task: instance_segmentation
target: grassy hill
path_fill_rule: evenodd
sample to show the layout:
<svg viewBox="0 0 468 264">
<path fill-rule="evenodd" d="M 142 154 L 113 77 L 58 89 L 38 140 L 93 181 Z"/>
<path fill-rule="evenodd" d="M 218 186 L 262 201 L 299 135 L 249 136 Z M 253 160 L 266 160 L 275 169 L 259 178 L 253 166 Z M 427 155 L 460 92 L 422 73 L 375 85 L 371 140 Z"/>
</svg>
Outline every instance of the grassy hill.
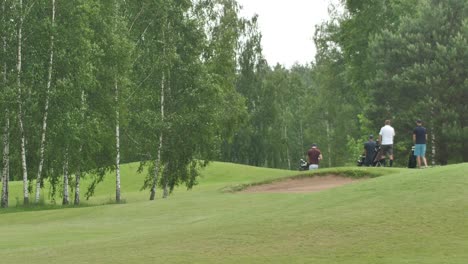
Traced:
<svg viewBox="0 0 468 264">
<path fill-rule="evenodd" d="M 144 176 L 135 173 L 136 164 L 126 165 L 123 172 L 122 188 L 125 204 L 34 211 L 0 210 L 0 263 L 211 263 L 426 263 L 466 263 L 468 254 L 468 163 L 422 170 L 365 168 L 361 170 L 346 168 L 320 171 L 354 175 L 367 174 L 384 176 L 316 193 L 229 193 L 221 191 L 231 187 L 266 181 L 298 174 L 298 172 L 268 169 L 214 162 L 203 173 L 199 185 L 189 192 L 180 187 L 169 199 L 149 202 L 147 191 L 139 191 Z M 106 203 L 114 198 L 114 179 L 109 177 L 97 188 L 97 196 L 88 201 L 89 205 Z M 20 196 L 20 183 L 13 183 L 12 192 Z"/>
</svg>

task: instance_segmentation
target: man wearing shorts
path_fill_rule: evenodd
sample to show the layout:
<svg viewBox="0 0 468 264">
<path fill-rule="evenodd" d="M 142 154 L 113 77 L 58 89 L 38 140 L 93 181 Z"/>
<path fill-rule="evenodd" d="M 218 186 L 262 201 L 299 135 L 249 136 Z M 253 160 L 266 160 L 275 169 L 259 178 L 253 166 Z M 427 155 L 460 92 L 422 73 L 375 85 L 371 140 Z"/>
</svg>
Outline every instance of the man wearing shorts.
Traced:
<svg viewBox="0 0 468 264">
<path fill-rule="evenodd" d="M 381 128 L 380 132 L 379 133 L 379 140 L 381 143 L 382 152 L 382 156 L 381 158 L 385 160 L 385 159 L 388 154 L 390 160 L 389 165 L 391 167 L 393 166 L 393 162 L 394 158 L 393 153 L 393 140 L 395 135 L 395 131 L 394 129 L 391 125 L 390 126 L 391 122 L 390 120 L 386 120 L 385 122 L 385 126 Z M 386 166 L 386 160 L 383 165 Z"/>
<path fill-rule="evenodd" d="M 425 157 L 426 147 L 427 135 L 426 128 L 422 126 L 422 122 L 421 120 L 417 120 L 416 122 L 417 126 L 414 130 L 413 133 L 413 141 L 415 145 L 414 155 L 416 156 L 417 164 L 418 168 L 421 168 L 421 160 L 422 160 L 424 164 L 424 168 L 427 168 L 427 161 Z"/>
</svg>

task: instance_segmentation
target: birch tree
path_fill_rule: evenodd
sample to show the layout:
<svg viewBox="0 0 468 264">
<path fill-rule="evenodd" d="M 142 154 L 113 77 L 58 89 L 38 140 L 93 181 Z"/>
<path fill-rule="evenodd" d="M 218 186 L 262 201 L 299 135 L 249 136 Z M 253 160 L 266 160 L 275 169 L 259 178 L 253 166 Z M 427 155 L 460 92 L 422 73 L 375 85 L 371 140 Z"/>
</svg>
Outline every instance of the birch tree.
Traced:
<svg viewBox="0 0 468 264">
<path fill-rule="evenodd" d="M 68 150 L 66 150 L 65 153 L 63 165 L 63 182 L 62 205 L 67 205 L 70 203 L 69 196 L 69 175 Z"/>
<path fill-rule="evenodd" d="M 164 89 L 165 82 L 164 71 L 162 65 L 162 60 L 166 59 L 163 55 L 164 51 L 163 46 L 165 44 L 162 38 L 163 33 L 165 13 L 171 2 L 153 1 L 142 1 L 140 5 L 129 6 L 133 19 L 129 30 L 136 39 L 138 53 L 134 65 L 134 70 L 137 86 L 133 92 L 130 103 L 130 107 L 134 109 L 136 119 L 131 119 L 131 123 L 129 126 L 130 132 L 138 141 L 139 151 L 144 160 L 152 160 L 144 186 L 150 189 L 150 199 L 155 200 L 156 186 L 160 169 L 161 152 L 163 139 L 163 134 L 162 130 L 164 120 L 160 118 L 164 113 Z"/>
<path fill-rule="evenodd" d="M 55 121 L 50 125 L 49 156 L 53 178 L 59 177 L 58 172 L 64 172 L 63 167 L 68 167 L 69 182 L 72 186 L 74 191 L 74 203 L 79 205 L 80 187 L 81 179 L 85 174 L 93 169 L 107 166 L 106 161 L 97 158 L 97 152 L 103 151 L 102 147 L 102 133 L 109 133 L 108 129 L 100 131 L 103 125 L 102 113 L 98 111 L 100 102 L 96 102 L 104 97 L 99 93 L 96 77 L 97 62 L 99 55 L 95 32 L 99 25 L 98 21 L 99 7 L 95 1 L 76 1 L 72 2 L 61 2 L 60 11 L 56 16 L 56 31 L 60 38 L 54 39 L 54 47 L 58 56 L 54 56 L 54 70 L 56 82 L 54 89 L 54 95 L 50 102 L 53 107 L 49 113 L 50 119 Z M 51 183 L 58 183 L 55 179 Z M 66 21 L 75 21 L 70 24 Z"/>
<path fill-rule="evenodd" d="M 21 159 L 23 182 L 23 203 L 27 206 L 29 203 L 29 185 L 27 168 L 26 153 L 26 139 L 23 120 L 23 109 L 22 86 L 21 80 L 22 72 L 22 57 L 23 35 L 22 36 L 23 28 L 24 14 L 23 5 L 23 1 L 19 0 L 17 8 L 18 8 L 18 14 L 17 37 L 17 62 L 16 66 L 17 74 L 17 99 L 18 111 L 17 115 L 20 132 L 21 148 Z"/>
<path fill-rule="evenodd" d="M 44 154 L 45 150 L 47 129 L 47 125 L 49 110 L 50 91 L 51 87 L 54 57 L 54 39 L 55 17 L 55 13 L 56 9 L 55 0 L 51 0 L 52 9 L 51 12 L 51 21 L 50 44 L 50 52 L 48 66 L 48 71 L 46 89 L 45 102 L 42 125 L 42 130 L 39 154 L 40 152 L 38 171 L 36 181 L 36 195 L 35 200 L 37 204 L 40 199 L 40 194 L 42 183 L 42 177 L 44 161 Z"/>
<path fill-rule="evenodd" d="M 8 207 L 9 199 L 8 200 L 9 190 L 9 129 L 10 129 L 9 125 L 10 119 L 8 115 L 8 110 L 5 115 L 5 123 L 4 128 L 3 143 L 4 147 L 3 148 L 3 161 L 2 182 L 1 204 L 1 207 L 5 208 Z"/>
<path fill-rule="evenodd" d="M 154 164 L 155 168 L 154 169 L 154 173 L 151 186 L 150 196 L 150 200 L 154 200 L 155 198 L 158 181 L 159 172 L 161 171 L 161 155 L 163 146 L 164 132 L 162 128 L 159 133 L 159 139 L 156 157 Z M 162 71 L 160 91 L 160 121 L 164 126 L 165 118 L 165 96 L 166 88 L 165 86 L 166 76 L 164 64 L 163 63 Z M 165 49 L 166 42 L 165 35 L 165 30 L 167 18 L 165 16 L 163 21 L 162 28 L 162 57 L 165 61 L 166 52 L 166 47 Z M 167 192 L 164 193 L 167 194 Z"/>
<path fill-rule="evenodd" d="M 8 206 L 9 170 L 9 136 L 10 128 L 9 124 L 10 120 L 8 107 L 6 107 L 4 116 L 5 120 L 3 132 L 3 153 L 2 164 L 3 166 L 1 182 L 2 181 L 1 206 L 3 208 L 9 207 Z M 6 7 L 7 1 L 5 0 L 2 3 L 2 17 L 1 24 L 2 52 L 2 81 L 4 95 L 7 90 L 7 61 L 6 57 L 7 51 L 7 30 Z"/>
<path fill-rule="evenodd" d="M 206 21 L 199 18 L 213 9 L 212 1 L 205 1 L 200 5 L 189 2 L 167 1 L 143 1 L 133 8 L 136 19 L 131 23 L 139 55 L 135 64 L 134 71 L 137 85 L 135 91 L 138 101 L 132 102 L 131 109 L 135 116 L 128 128 L 140 128 L 131 131 L 137 141 L 143 158 L 151 161 L 143 188 L 150 188 L 150 200 L 156 197 L 156 188 L 161 187 L 166 191 L 162 192 L 163 197 L 167 197 L 177 185 L 184 184 L 189 188 L 195 185 L 199 167 L 205 165 L 205 161 L 213 159 L 220 142 L 218 137 L 222 131 L 221 104 L 225 103 L 224 98 L 232 98 L 223 92 L 234 86 L 226 87 L 219 79 L 215 81 L 213 76 L 208 73 L 217 66 L 209 67 L 203 63 L 210 55 L 211 50 L 206 33 Z M 225 78 L 223 74 L 216 77 Z M 228 48 L 236 49 L 235 45 Z"/>
<path fill-rule="evenodd" d="M 121 133 L 122 127 L 128 123 L 126 119 L 130 116 L 126 111 L 128 92 L 131 82 L 130 76 L 134 51 L 133 43 L 129 39 L 130 30 L 128 24 L 130 10 L 126 2 L 115 0 L 101 3 L 99 10 L 99 26 L 94 28 L 96 39 L 96 43 L 102 50 L 96 61 L 97 69 L 96 74 L 96 78 L 99 84 L 99 95 L 102 99 L 100 106 L 97 110 L 99 118 L 105 123 L 105 130 L 100 132 L 107 135 L 105 137 L 106 144 L 114 144 L 108 148 L 109 153 L 105 153 L 106 156 L 113 155 L 113 168 L 115 168 L 115 198 L 117 203 L 121 202 L 121 173 L 120 166 L 122 154 L 121 153 Z"/>
</svg>

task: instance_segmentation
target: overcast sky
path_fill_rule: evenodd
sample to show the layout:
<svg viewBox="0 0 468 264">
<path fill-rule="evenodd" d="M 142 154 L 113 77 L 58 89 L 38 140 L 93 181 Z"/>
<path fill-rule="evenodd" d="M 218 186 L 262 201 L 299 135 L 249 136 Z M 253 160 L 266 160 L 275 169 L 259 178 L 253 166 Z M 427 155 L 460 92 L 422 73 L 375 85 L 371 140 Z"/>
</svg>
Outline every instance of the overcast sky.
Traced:
<svg viewBox="0 0 468 264">
<path fill-rule="evenodd" d="M 282 64 L 289 68 L 296 62 L 303 64 L 313 61 L 315 54 L 315 50 L 313 37 L 316 25 L 328 19 L 328 13 L 327 8 L 330 0 L 238 0 L 239 4 L 244 7 L 241 12 L 242 16 L 250 17 L 255 13 L 259 15 L 259 27 L 263 37 L 262 39 L 263 53 L 270 65 Z"/>
</svg>

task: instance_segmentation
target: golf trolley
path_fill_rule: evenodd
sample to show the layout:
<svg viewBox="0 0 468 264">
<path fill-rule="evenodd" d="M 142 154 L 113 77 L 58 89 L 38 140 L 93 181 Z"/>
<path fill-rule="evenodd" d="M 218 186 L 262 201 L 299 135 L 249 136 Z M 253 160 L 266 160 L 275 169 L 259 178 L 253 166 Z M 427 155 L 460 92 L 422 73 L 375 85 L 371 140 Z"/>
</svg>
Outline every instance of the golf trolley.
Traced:
<svg viewBox="0 0 468 264">
<path fill-rule="evenodd" d="M 364 154 L 359 156 L 358 160 L 357 161 L 357 166 L 363 166 L 380 167 L 384 166 L 385 162 L 385 159 L 382 159 L 383 153 L 383 151 L 380 144 L 377 144 L 375 147 L 373 155 L 372 154 L 371 164 L 365 164 L 366 158 L 366 157 Z"/>
<path fill-rule="evenodd" d="M 417 162 L 415 154 L 414 156 L 415 146 L 412 146 L 410 154 L 408 160 L 408 168 L 416 168 L 417 166 Z"/>
<path fill-rule="evenodd" d="M 309 166 L 308 161 L 307 163 L 304 159 L 300 159 L 299 166 L 299 170 L 302 171 L 309 170 Z"/>
</svg>

